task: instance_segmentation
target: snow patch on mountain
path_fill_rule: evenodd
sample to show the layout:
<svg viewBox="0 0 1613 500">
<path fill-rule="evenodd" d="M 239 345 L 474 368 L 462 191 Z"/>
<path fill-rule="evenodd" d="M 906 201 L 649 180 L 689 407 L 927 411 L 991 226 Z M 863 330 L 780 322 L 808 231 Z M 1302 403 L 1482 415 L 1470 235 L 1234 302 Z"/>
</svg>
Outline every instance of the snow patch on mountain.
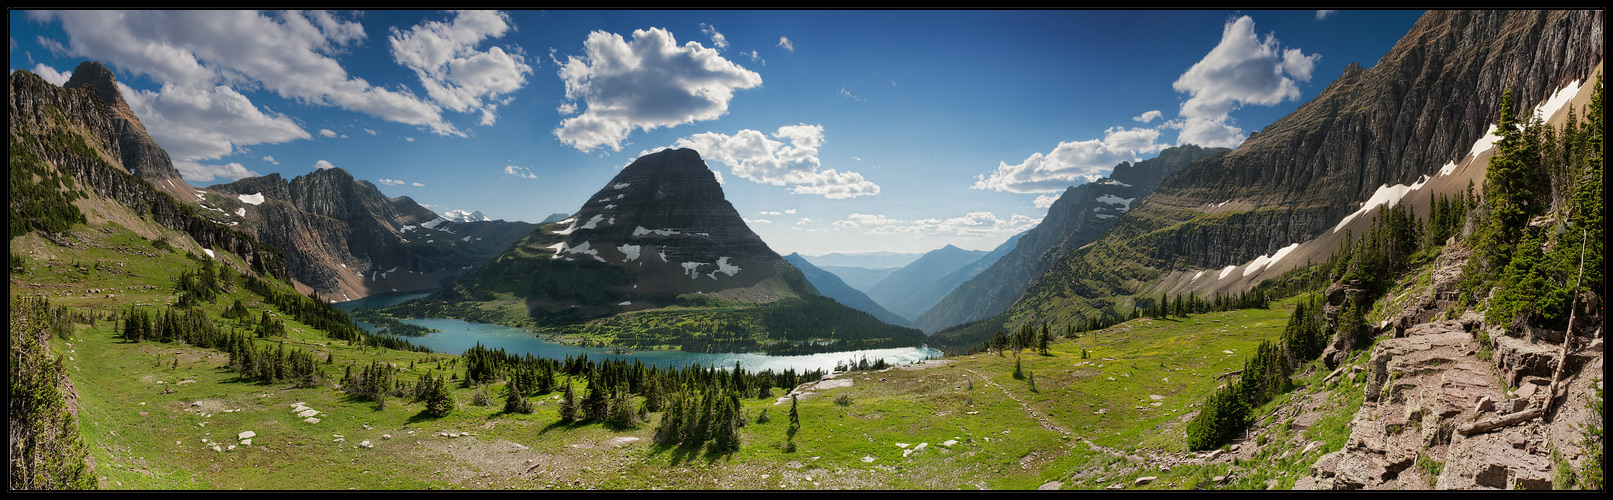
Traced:
<svg viewBox="0 0 1613 500">
<path fill-rule="evenodd" d="M 641 226 L 637 226 L 631 235 L 636 237 L 654 233 L 661 236 L 671 236 L 680 234 L 680 232 L 672 229 L 654 229 L 656 230 L 647 229 Z"/>
<path fill-rule="evenodd" d="M 587 222 L 580 229 L 595 229 L 599 222 L 603 221 L 606 218 L 600 214 L 596 214 Z"/>
<path fill-rule="evenodd" d="M 1106 194 L 1097 198 L 1096 201 L 1107 204 L 1118 205 L 1123 205 L 1122 212 L 1129 211 L 1130 205 L 1136 198 L 1121 198 L 1110 194 Z"/>
<path fill-rule="evenodd" d="M 691 279 L 695 279 L 699 277 L 698 267 L 705 265 L 709 263 L 693 262 L 685 262 L 681 264 L 681 266 Z"/>
<path fill-rule="evenodd" d="M 259 205 L 265 202 L 265 196 L 260 192 L 250 195 L 239 195 L 238 197 L 241 202 L 253 205 Z"/>
<path fill-rule="evenodd" d="M 576 230 L 576 218 L 568 218 L 557 223 L 560 224 L 567 224 L 566 228 L 562 230 L 556 230 L 552 233 L 559 235 L 568 235 Z"/>
<path fill-rule="evenodd" d="M 492 220 L 479 211 L 471 212 L 456 209 L 448 211 L 440 216 L 444 219 L 455 222 L 466 222 L 489 221 Z"/>
<path fill-rule="evenodd" d="M 627 261 L 636 261 L 640 256 L 642 247 L 638 245 L 623 244 L 617 247 L 624 255 Z"/>
<path fill-rule="evenodd" d="M 1278 250 L 1268 257 L 1263 255 L 1252 260 L 1246 267 L 1242 274 L 1244 278 L 1253 274 L 1276 264 L 1293 251 L 1299 247 L 1299 243 L 1293 243 Z"/>
<path fill-rule="evenodd" d="M 1335 233 L 1342 229 L 1355 218 L 1365 213 L 1380 204 L 1390 208 L 1394 207 L 1409 192 L 1418 190 L 1428 182 L 1429 176 L 1422 176 L 1419 181 L 1411 185 L 1398 184 L 1394 186 L 1382 185 L 1374 194 L 1360 209 L 1346 217 L 1337 225 L 1333 231 Z"/>
<path fill-rule="evenodd" d="M 730 276 L 736 275 L 741 269 L 737 266 L 729 263 L 729 257 L 725 256 L 719 258 L 716 264 L 718 267 L 718 272 L 721 272 Z"/>
</svg>

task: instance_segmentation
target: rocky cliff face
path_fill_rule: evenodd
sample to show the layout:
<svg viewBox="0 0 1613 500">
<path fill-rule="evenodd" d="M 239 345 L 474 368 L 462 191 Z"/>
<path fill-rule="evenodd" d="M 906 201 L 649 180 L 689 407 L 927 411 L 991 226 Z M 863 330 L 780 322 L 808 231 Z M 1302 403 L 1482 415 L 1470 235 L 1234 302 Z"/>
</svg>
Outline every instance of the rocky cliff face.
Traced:
<svg viewBox="0 0 1613 500">
<path fill-rule="evenodd" d="M 1068 188 L 1050 208 L 1042 222 L 1023 236 L 1013 250 L 976 276 L 960 285 L 914 321 L 914 326 L 931 333 L 956 325 L 988 318 L 1004 311 L 1020 298 L 1025 289 L 1063 256 L 1099 238 L 1139 201 L 1150 194 L 1169 176 L 1195 161 L 1229 151 L 1224 148 L 1202 148 L 1191 144 L 1163 150 L 1158 157 L 1133 164 L 1128 162 L 1117 165 L 1109 176 L 1093 182 Z"/>
<path fill-rule="evenodd" d="M 562 311 L 588 318 L 664 304 L 681 294 L 699 293 L 742 302 L 764 303 L 817 292 L 799 271 L 770 249 L 745 223 L 725 197 L 715 178 L 695 150 L 664 150 L 637 159 L 592 196 L 569 218 L 540 228 L 486 266 L 469 275 L 440 297 L 446 300 L 487 300 L 491 293 L 508 293 L 525 298 L 533 310 Z"/>
<path fill-rule="evenodd" d="M 1531 108 L 1574 79 L 1584 81 L 1603 56 L 1603 11 L 1431 11 L 1372 69 L 1352 68 L 1313 100 L 1250 138 L 1234 151 L 1192 165 L 1168 179 L 1091 248 L 1066 255 L 1032 286 L 1013 310 L 1015 317 L 1058 317 L 1095 312 L 1116 303 L 1106 298 L 1146 291 L 1169 272 L 1240 265 L 1294 243 L 1310 240 L 1327 232 L 1384 184 L 1410 184 L 1463 157 L 1497 117 L 1502 89 L 1513 86 L 1524 109 Z"/>
<path fill-rule="evenodd" d="M 130 174 L 123 164 L 122 135 L 115 114 L 91 87 L 64 88 L 53 85 L 26 71 L 15 71 L 8 80 L 8 127 L 10 148 L 27 150 L 47 164 L 72 177 L 79 185 L 67 189 L 83 189 L 83 194 L 100 197 L 125 206 L 164 227 L 186 233 L 204 248 L 236 254 L 256 268 L 279 277 L 287 276 L 283 259 L 279 249 L 261 243 L 257 238 L 202 216 L 194 205 L 177 200 L 171 193 L 160 191 L 148 181 Z"/>
<path fill-rule="evenodd" d="M 293 277 L 333 300 L 350 300 L 377 293 L 435 288 L 509 247 L 513 242 L 531 231 L 534 225 L 520 222 L 486 221 L 467 223 L 446 221 L 407 197 L 387 198 L 373 184 L 357 179 L 340 167 L 316 171 L 287 181 L 276 174 L 207 187 L 203 207 L 218 211 L 270 243 L 287 250 L 288 265 Z"/>
<path fill-rule="evenodd" d="M 1161 185 L 1156 202 L 1158 210 L 1207 213 L 1206 206 L 1227 202 L 1245 205 L 1249 214 L 1237 221 L 1194 225 L 1153 242 L 1147 248 L 1155 266 L 1214 268 L 1243 263 L 1287 245 L 1318 236 L 1356 208 L 1382 185 L 1411 184 L 1450 162 L 1461 160 L 1497 117 L 1503 89 L 1511 86 L 1524 109 L 1532 108 L 1573 80 L 1584 80 L 1603 55 L 1603 11 L 1430 11 L 1370 70 L 1354 65 L 1310 102 L 1250 138 L 1229 154 L 1187 168 Z M 1182 219 L 1162 217 L 1137 221 L 1169 225 Z"/>
<path fill-rule="evenodd" d="M 115 74 L 99 62 L 85 61 L 75 68 L 64 88 L 75 88 L 88 84 L 100 100 L 106 104 L 114 136 L 119 145 L 123 167 L 136 176 L 149 182 L 160 190 L 185 201 L 193 200 L 196 190 L 185 181 L 173 165 L 169 156 L 147 132 L 145 128 L 124 99 L 116 85 Z"/>
</svg>

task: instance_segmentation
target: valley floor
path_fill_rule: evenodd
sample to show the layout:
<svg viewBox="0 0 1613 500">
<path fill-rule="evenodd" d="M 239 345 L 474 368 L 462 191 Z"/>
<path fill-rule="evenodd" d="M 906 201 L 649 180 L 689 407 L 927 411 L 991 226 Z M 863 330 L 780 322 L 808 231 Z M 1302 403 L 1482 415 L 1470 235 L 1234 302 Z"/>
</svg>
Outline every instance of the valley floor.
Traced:
<svg viewBox="0 0 1613 500">
<path fill-rule="evenodd" d="M 59 343 L 79 394 L 79 412 L 101 487 L 115 489 L 430 489 L 434 488 L 761 489 L 1027 489 L 1040 487 L 1099 488 L 1154 474 L 1158 464 L 1176 465 L 1177 473 L 1150 485 L 1159 488 L 1191 488 L 1224 470 L 1183 452 L 1181 424 L 1220 374 L 1239 368 L 1246 351 L 1278 333 L 1287 314 L 1285 308 L 1212 314 L 1175 321 L 1142 320 L 1055 344 L 1048 356 L 1025 352 L 1018 357 L 1036 383 L 1013 379 L 1014 355 L 980 354 L 873 372 L 854 372 L 799 389 L 802 426 L 794 453 L 783 452 L 789 400 L 746 400 L 741 450 L 727 455 L 653 444 L 653 426 L 616 430 L 601 424 L 564 424 L 558 419 L 558 393 L 542 396 L 533 415 L 502 413 L 501 404 L 475 405 L 475 389 L 455 388 L 459 409 L 444 419 L 423 416 L 424 404 L 396 399 L 383 410 L 334 389 L 239 381 L 220 352 L 153 342 L 125 343 L 104 323 Z M 293 333 L 285 342 L 335 353 L 337 361 L 378 359 L 423 370 L 449 355 L 360 350 Z M 299 406 L 318 411 L 312 424 L 293 409 Z M 255 434 L 248 445 L 237 437 L 249 430 Z M 772 421 L 755 423 L 765 410 Z"/>
</svg>

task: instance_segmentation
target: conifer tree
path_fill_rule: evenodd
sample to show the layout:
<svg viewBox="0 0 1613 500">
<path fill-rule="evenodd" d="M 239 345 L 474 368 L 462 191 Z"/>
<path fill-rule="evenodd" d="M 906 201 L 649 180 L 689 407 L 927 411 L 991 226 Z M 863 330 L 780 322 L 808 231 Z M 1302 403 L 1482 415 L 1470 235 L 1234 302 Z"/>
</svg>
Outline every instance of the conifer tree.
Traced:
<svg viewBox="0 0 1613 500">
<path fill-rule="evenodd" d="M 559 411 L 559 415 L 562 420 L 568 422 L 576 420 L 579 416 L 578 402 L 576 396 L 572 380 L 569 376 L 565 383 L 564 394 Z"/>
</svg>

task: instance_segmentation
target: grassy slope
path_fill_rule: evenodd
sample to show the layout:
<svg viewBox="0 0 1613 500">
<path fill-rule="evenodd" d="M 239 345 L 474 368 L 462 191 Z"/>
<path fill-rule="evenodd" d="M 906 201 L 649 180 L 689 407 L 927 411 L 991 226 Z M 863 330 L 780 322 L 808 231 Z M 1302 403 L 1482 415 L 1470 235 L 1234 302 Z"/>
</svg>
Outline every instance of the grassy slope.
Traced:
<svg viewBox="0 0 1613 500">
<path fill-rule="evenodd" d="M 128 344 L 116 339 L 108 322 L 81 327 L 73 340 L 60 343 L 80 395 L 81 421 L 104 487 L 113 488 L 526 488 L 1034 488 L 1048 481 L 1067 481 L 1067 487 L 1101 487 L 1129 473 L 1128 461 L 1088 446 L 1182 452 L 1182 422 L 1214 384 L 1214 375 L 1240 368 L 1246 351 L 1280 331 L 1291 303 L 1270 309 L 1208 314 L 1182 320 L 1138 320 L 1053 346 L 1051 357 L 1023 353 L 1024 369 L 1036 375 L 1039 393 L 1011 377 L 1015 358 L 982 354 L 926 369 L 853 374 L 853 387 L 831 389 L 802 400 L 797 453 L 781 452 L 789 405 L 766 400 L 745 400 L 751 424 L 742 430 L 743 449 L 727 456 L 650 444 L 654 426 L 617 430 L 598 424 L 559 424 L 555 395 L 543 396 L 533 415 L 501 414 L 502 387 L 488 387 L 494 407 L 472 406 L 474 390 L 455 388 L 460 410 L 442 420 L 421 416 L 424 405 L 393 397 L 384 411 L 333 389 L 238 381 L 221 352 L 159 343 Z M 173 277 L 195 264 L 178 252 L 159 251 L 125 229 L 85 230 L 78 249 L 47 245 L 55 260 L 28 260 L 27 271 L 13 278 L 13 294 L 50 290 L 54 304 L 105 308 L 170 302 Z M 289 337 L 269 339 L 336 355 L 332 378 L 350 361 L 418 362 L 417 374 L 452 356 L 358 349 L 334 342 L 287 317 Z M 220 299 L 213 314 L 238 297 L 257 315 L 263 306 L 255 295 L 240 289 Z M 256 431 L 253 446 L 215 453 L 212 443 L 235 444 L 237 432 Z M 320 424 L 304 423 L 289 410 L 298 401 L 322 412 Z M 1182 481 L 1156 481 L 1158 487 L 1186 487 L 1195 469 L 1180 466 Z M 897 442 L 926 448 L 905 458 Z M 125 275 L 93 271 L 96 264 L 123 269 Z M 467 439 L 437 436 L 444 431 L 473 432 Z M 115 288 L 112 300 L 83 290 Z M 638 436 L 639 441 L 615 447 L 609 439 Z M 770 423 L 753 423 L 764 408 L 770 412 Z M 1157 408 L 1148 395 L 1165 396 Z M 844 394 L 850 406 L 832 402 Z M 153 252 L 155 259 L 127 251 Z M 367 439 L 375 448 L 355 447 Z"/>
</svg>

